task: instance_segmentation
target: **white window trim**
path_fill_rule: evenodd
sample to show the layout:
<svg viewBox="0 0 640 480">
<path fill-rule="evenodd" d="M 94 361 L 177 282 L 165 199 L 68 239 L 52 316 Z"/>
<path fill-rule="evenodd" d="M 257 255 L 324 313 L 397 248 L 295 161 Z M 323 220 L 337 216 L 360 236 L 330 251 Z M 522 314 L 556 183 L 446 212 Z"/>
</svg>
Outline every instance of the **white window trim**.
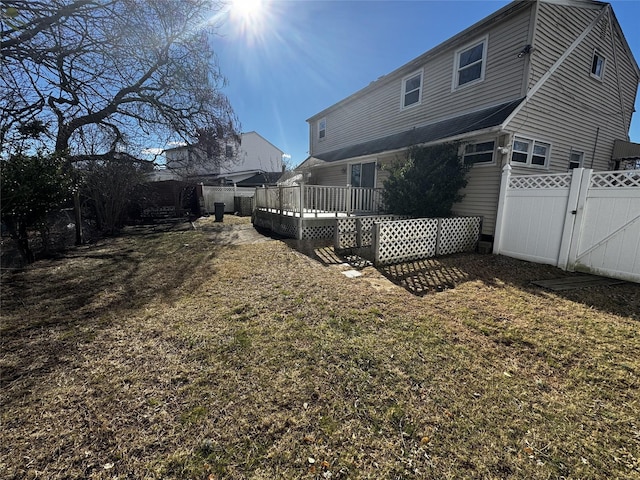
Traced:
<svg viewBox="0 0 640 480">
<path fill-rule="evenodd" d="M 402 78 L 401 90 L 400 105 L 401 110 L 412 108 L 421 104 L 422 102 L 422 94 L 424 86 L 424 77 L 423 68 L 412 73 L 407 75 Z M 406 84 L 406 80 L 416 76 L 420 74 L 420 86 L 418 90 L 418 101 L 407 106 L 404 105 L 405 101 L 405 97 L 407 93 L 405 90 Z"/>
<path fill-rule="evenodd" d="M 591 60 L 589 68 L 589 73 L 591 77 L 602 82 L 604 79 L 606 69 L 606 65 L 607 61 L 605 56 L 600 53 L 597 49 L 594 49 L 593 53 L 591 57 Z M 593 62 L 596 56 L 602 59 L 602 66 L 601 75 L 599 76 L 593 73 Z"/>
<path fill-rule="evenodd" d="M 513 144 L 511 147 L 511 153 L 509 159 L 509 164 L 519 166 L 544 170 L 548 170 L 551 162 L 551 157 L 552 143 L 547 141 L 521 136 L 514 136 L 513 143 L 514 143 L 519 140 L 522 141 L 529 142 L 530 148 L 527 153 L 527 159 L 526 163 L 518 162 L 513 162 L 512 158 L 514 153 Z M 533 153 L 536 143 L 543 144 L 548 146 L 545 161 L 545 165 L 537 165 L 532 163 Z"/>
<path fill-rule="evenodd" d="M 319 119 L 317 123 L 317 137 L 319 141 L 326 139 L 327 133 L 327 126 L 326 117 L 322 117 L 324 118 Z M 321 129 L 321 125 L 324 121 L 324 129 Z M 320 136 L 322 131 L 324 131 L 324 136 Z"/>
<path fill-rule="evenodd" d="M 497 149 L 499 148 L 497 138 L 493 137 L 492 138 L 478 139 L 474 139 L 471 141 L 464 143 L 461 147 L 461 157 L 464 164 L 465 150 L 467 145 L 472 145 L 494 141 L 494 147 L 492 157 L 492 161 L 488 162 L 472 163 L 471 166 L 472 168 L 477 167 L 492 166 L 496 166 Z"/>
<path fill-rule="evenodd" d="M 483 82 L 485 78 L 489 36 L 488 34 L 475 41 L 468 43 L 462 47 L 455 51 L 453 65 L 452 92 L 472 86 Z M 481 74 L 479 78 L 462 85 L 458 85 L 459 74 L 459 60 L 461 53 L 470 49 L 481 43 L 484 43 L 482 60 Z"/>
<path fill-rule="evenodd" d="M 348 172 L 347 182 L 347 186 L 355 186 L 351 184 L 352 174 L 352 167 L 355 165 L 361 165 L 361 177 L 362 175 L 362 164 L 374 163 L 374 177 L 373 181 L 374 189 L 377 184 L 378 176 L 378 163 L 376 158 L 369 160 L 364 160 L 357 162 L 352 162 L 348 163 L 347 174 Z M 362 188 L 361 186 L 357 188 Z"/>
</svg>

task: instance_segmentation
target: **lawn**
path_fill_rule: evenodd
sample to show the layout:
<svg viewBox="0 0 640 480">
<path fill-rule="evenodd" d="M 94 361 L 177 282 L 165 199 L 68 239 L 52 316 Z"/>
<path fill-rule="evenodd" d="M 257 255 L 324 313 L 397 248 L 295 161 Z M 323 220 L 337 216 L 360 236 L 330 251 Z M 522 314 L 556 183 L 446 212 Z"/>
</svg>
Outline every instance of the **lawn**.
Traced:
<svg viewBox="0 0 640 480">
<path fill-rule="evenodd" d="M 40 261 L 27 269 L 2 276 L 0 477 L 8 479 L 134 479 L 261 479 L 564 478 L 569 479 L 640 478 L 640 285 L 628 284 L 555 293 L 532 285 L 531 281 L 566 275 L 555 268 L 489 255 L 464 254 L 377 271 L 367 266 L 360 278 L 345 277 L 332 250 L 298 245 L 294 241 L 234 242 L 247 220 L 227 216 L 223 225 L 209 219 L 162 228 L 131 228 L 122 235 L 70 251 L 61 259 Z"/>
</svg>

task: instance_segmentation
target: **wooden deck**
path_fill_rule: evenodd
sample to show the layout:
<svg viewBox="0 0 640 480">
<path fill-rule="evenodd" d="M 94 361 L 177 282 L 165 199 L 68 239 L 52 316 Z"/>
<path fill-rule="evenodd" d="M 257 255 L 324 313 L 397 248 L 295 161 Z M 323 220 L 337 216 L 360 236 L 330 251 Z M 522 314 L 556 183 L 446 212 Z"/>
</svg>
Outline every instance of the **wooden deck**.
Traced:
<svg viewBox="0 0 640 480">
<path fill-rule="evenodd" d="M 290 187 L 279 186 L 256 189 L 255 204 L 252 221 L 255 226 L 268 229 L 281 235 L 299 239 L 309 239 L 334 238 L 337 218 L 376 214 L 382 211 L 381 189 L 306 185 L 299 185 Z"/>
</svg>

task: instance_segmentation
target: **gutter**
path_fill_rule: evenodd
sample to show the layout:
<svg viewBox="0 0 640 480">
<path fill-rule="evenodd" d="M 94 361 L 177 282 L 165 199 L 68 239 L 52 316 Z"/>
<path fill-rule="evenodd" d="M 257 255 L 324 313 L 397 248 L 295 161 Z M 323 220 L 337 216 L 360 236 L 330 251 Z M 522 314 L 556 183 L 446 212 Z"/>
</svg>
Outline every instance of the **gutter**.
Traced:
<svg viewBox="0 0 640 480">
<path fill-rule="evenodd" d="M 504 130 L 501 124 L 493 127 L 489 127 L 484 129 L 460 134 L 428 142 L 415 144 L 391 150 L 386 150 L 379 152 L 352 157 L 345 159 L 328 162 L 317 157 L 313 157 L 323 161 L 322 164 L 313 165 L 307 168 L 312 169 L 321 168 L 330 166 L 347 164 L 365 159 L 376 158 L 383 155 L 390 155 L 404 152 L 413 147 L 426 147 L 439 144 L 458 141 L 470 138 L 475 137 L 499 133 Z"/>
</svg>

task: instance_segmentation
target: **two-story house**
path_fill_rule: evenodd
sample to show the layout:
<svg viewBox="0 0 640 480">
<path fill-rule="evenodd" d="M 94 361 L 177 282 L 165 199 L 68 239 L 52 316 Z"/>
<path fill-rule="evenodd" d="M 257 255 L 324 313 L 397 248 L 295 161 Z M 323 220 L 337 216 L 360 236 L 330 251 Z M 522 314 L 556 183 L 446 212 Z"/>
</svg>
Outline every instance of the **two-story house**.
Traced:
<svg viewBox="0 0 640 480">
<path fill-rule="evenodd" d="M 187 145 L 165 150 L 166 170 L 172 178 L 188 179 L 209 184 L 238 184 L 242 181 L 246 183 L 252 179 L 269 178 L 271 184 L 273 177 L 281 175 L 283 168 L 283 151 L 276 147 L 256 132 L 241 133 L 240 142 L 228 142 L 220 146 L 220 156 L 216 158 L 209 158 L 197 145 Z"/>
<path fill-rule="evenodd" d="M 502 167 L 510 163 L 514 174 L 566 172 L 570 168 L 583 167 L 604 170 L 611 168 L 614 140 L 627 141 L 640 72 L 611 6 L 603 2 L 568 0 L 513 1 L 491 15 L 357 92 L 309 118 L 310 156 L 299 167 L 311 184 L 380 187 L 388 174 L 384 165 L 406 158 L 408 147 L 454 141 L 460 142 L 462 159 L 472 165 L 463 199 L 454 209 L 457 215 L 483 215 L 483 235 L 488 238 L 494 234 Z"/>
</svg>

